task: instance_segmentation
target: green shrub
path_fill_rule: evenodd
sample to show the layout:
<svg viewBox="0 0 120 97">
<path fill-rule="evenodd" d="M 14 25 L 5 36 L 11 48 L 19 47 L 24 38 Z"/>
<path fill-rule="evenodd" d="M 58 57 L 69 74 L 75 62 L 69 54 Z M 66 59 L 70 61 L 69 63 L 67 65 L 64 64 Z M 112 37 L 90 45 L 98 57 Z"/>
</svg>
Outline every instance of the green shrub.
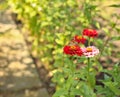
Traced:
<svg viewBox="0 0 120 97">
<path fill-rule="evenodd" d="M 18 14 L 18 19 L 19 19 L 23 22 L 24 26 L 30 33 L 33 39 L 33 49 L 36 51 L 37 55 L 44 64 L 48 64 L 53 66 L 53 68 L 58 68 L 53 71 L 54 73 L 55 71 L 55 78 L 53 78 L 53 81 L 57 83 L 58 87 L 58 89 L 63 86 L 64 78 L 64 74 L 62 71 L 61 73 L 61 68 L 67 65 L 71 64 L 71 59 L 64 57 L 62 49 L 65 44 L 69 44 L 69 41 L 71 37 L 77 34 L 81 34 L 82 30 L 85 28 L 95 28 L 101 32 L 99 37 L 102 39 L 96 39 L 94 44 L 99 48 L 101 52 L 101 56 L 105 56 L 106 58 L 112 55 L 114 51 L 113 50 L 114 46 L 113 41 L 120 40 L 120 37 L 115 34 L 119 35 L 120 31 L 118 23 L 118 21 L 120 17 L 118 13 L 112 13 L 103 15 L 101 12 L 105 10 L 104 9 L 100 9 L 103 2 L 104 4 L 105 0 L 100 1 L 96 0 L 8 0 L 8 3 L 11 7 L 14 12 Z M 116 7 L 117 8 L 119 7 L 119 3 L 118 5 L 115 4 L 111 6 L 106 6 L 106 8 Z M 120 55 L 119 53 L 115 53 L 118 58 Z M 113 18 L 115 18 L 118 20 L 113 21 Z M 65 72 L 70 72 L 65 69 Z M 80 59 L 79 61 L 85 61 L 81 59 Z M 90 41 L 93 43 L 93 40 Z M 108 61 L 110 60 L 105 60 Z"/>
<path fill-rule="evenodd" d="M 64 44 L 68 43 L 68 39 L 72 36 L 81 32 L 80 29 L 82 29 L 85 27 L 89 27 L 90 23 L 91 25 L 92 16 L 93 18 L 96 14 L 97 10 L 97 6 L 92 4 L 93 0 L 90 4 L 89 0 L 85 1 L 73 0 L 52 0 L 54 1 L 46 0 L 10 0 L 8 1 L 14 12 L 18 14 L 18 19 L 22 20 L 22 23 L 23 21 L 25 27 L 26 27 L 30 30 L 31 34 L 34 38 L 33 47 L 39 52 L 38 55 L 39 55 L 41 60 L 45 62 L 52 63 L 54 63 L 54 61 L 59 60 L 59 62 L 57 62 L 57 66 L 61 64 L 62 56 L 62 49 L 61 49 Z"/>
</svg>

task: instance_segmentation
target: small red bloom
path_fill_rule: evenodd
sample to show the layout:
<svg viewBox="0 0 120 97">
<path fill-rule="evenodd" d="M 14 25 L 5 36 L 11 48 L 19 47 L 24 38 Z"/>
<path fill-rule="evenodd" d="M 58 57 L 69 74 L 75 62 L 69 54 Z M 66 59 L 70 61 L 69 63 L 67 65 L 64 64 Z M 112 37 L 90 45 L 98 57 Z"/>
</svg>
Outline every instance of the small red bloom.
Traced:
<svg viewBox="0 0 120 97">
<path fill-rule="evenodd" d="M 67 46 L 64 46 L 63 50 L 65 54 L 70 54 L 70 46 L 66 45 Z"/>
<path fill-rule="evenodd" d="M 83 36 L 79 36 L 77 34 L 74 38 L 74 40 L 75 42 L 84 44 L 86 41 L 86 40 Z"/>
<path fill-rule="evenodd" d="M 97 36 L 98 34 L 96 30 L 90 29 L 84 29 L 83 31 L 83 35 L 85 35 L 89 37 L 93 37 L 93 38 Z"/>
<path fill-rule="evenodd" d="M 75 55 L 81 56 L 83 54 L 81 48 L 80 47 L 76 45 L 72 45 L 72 46 L 71 46 L 68 45 L 64 46 L 63 50 L 65 54 L 72 55 L 72 56 Z"/>
</svg>

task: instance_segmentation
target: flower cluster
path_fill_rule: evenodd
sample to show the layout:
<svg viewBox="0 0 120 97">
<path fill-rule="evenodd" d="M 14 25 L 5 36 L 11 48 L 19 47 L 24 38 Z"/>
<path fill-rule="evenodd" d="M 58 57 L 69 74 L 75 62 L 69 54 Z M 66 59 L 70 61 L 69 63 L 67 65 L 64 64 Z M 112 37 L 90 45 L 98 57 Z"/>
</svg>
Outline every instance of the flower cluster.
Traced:
<svg viewBox="0 0 120 97">
<path fill-rule="evenodd" d="M 65 54 L 73 56 L 73 55 L 82 56 L 83 55 L 87 57 L 94 57 L 94 56 L 99 54 L 99 49 L 98 49 L 94 46 L 90 46 L 82 48 L 78 45 L 81 44 L 85 44 L 85 43 L 87 39 L 83 36 L 86 36 L 90 38 L 94 38 L 97 37 L 98 34 L 96 30 L 90 29 L 84 29 L 82 33 L 82 35 L 75 35 L 72 41 L 74 43 L 69 45 L 64 46 L 63 50 Z"/>
</svg>

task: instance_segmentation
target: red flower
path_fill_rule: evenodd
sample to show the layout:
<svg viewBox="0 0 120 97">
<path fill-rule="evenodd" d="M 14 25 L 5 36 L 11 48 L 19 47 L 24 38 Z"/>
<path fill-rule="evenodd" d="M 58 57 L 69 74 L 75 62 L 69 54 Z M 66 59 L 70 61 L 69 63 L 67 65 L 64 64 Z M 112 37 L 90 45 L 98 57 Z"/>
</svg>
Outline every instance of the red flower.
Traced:
<svg viewBox="0 0 120 97">
<path fill-rule="evenodd" d="M 85 35 L 89 37 L 93 37 L 93 38 L 97 36 L 98 34 L 96 30 L 90 29 L 84 29 L 83 31 L 83 35 Z"/>
<path fill-rule="evenodd" d="M 75 55 L 81 56 L 83 54 L 81 48 L 80 47 L 76 45 L 72 45 L 72 46 L 71 46 L 68 45 L 64 46 L 63 50 L 65 54 L 72 55 L 72 56 Z"/>
<path fill-rule="evenodd" d="M 86 41 L 86 40 L 83 36 L 79 36 L 77 34 L 74 38 L 74 40 L 75 42 L 84 44 Z"/>
<path fill-rule="evenodd" d="M 80 47 L 76 52 L 76 55 L 81 56 L 83 55 L 83 53 Z"/>
</svg>

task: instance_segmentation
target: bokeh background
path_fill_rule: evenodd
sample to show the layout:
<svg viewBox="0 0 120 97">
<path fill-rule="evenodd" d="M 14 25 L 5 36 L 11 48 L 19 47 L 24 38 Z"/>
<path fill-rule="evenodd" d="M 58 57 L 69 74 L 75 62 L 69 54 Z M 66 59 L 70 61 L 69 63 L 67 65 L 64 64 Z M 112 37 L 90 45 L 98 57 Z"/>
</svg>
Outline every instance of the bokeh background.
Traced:
<svg viewBox="0 0 120 97">
<path fill-rule="evenodd" d="M 51 97 L 55 91 L 55 89 L 59 87 L 62 83 L 60 79 L 62 79 L 62 76 L 58 76 L 59 80 L 53 77 L 54 73 L 58 73 L 58 68 L 64 66 L 63 60 L 64 58 L 62 49 L 64 45 L 68 44 L 68 43 L 72 36 L 81 34 L 84 28 L 89 28 L 96 29 L 99 34 L 94 43 L 100 50 L 101 54 L 100 53 L 99 64 L 104 68 L 108 69 L 112 69 L 113 65 L 120 62 L 120 0 L 0 0 L 0 97 Z"/>
</svg>

